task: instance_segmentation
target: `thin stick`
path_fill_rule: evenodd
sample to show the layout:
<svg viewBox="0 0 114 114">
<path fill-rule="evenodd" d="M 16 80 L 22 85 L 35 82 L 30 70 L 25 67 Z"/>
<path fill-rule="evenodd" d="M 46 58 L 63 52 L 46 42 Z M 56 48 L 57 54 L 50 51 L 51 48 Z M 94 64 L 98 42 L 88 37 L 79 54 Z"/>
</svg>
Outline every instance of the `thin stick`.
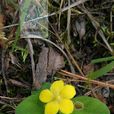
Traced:
<svg viewBox="0 0 114 114">
<path fill-rule="evenodd" d="M 114 85 L 112 84 L 107 83 L 109 82 L 103 82 L 95 80 L 92 80 L 82 76 L 75 74 L 69 72 L 64 70 L 61 70 L 59 73 L 66 76 L 70 77 L 74 79 L 77 79 L 84 80 L 90 83 L 103 87 L 108 87 L 112 89 L 114 89 Z"/>
<path fill-rule="evenodd" d="M 4 99 L 11 100 L 15 100 L 24 99 L 22 98 L 13 98 L 4 96 L 0 96 L 0 99 Z"/>
<path fill-rule="evenodd" d="M 38 80 L 36 80 L 35 69 L 35 64 L 33 55 L 34 55 L 33 47 L 30 39 L 29 38 L 25 39 L 27 40 L 29 48 L 31 61 L 32 70 L 33 80 L 33 88 L 39 88 L 40 86 L 40 84 Z"/>
<path fill-rule="evenodd" d="M 79 65 L 78 64 L 78 63 L 73 57 L 71 53 L 67 50 L 66 50 L 73 63 L 79 71 L 82 76 L 84 76 L 84 74 L 81 69 Z M 67 48 L 68 50 L 68 45 L 65 45 Z"/>
<path fill-rule="evenodd" d="M 4 61 L 5 57 L 6 49 L 3 48 L 2 51 L 2 55 L 1 59 L 2 65 L 2 74 L 5 85 L 7 94 L 8 94 L 8 86 L 6 77 L 5 72 L 5 64 L 4 66 L 5 62 L 5 59 Z"/>
<path fill-rule="evenodd" d="M 67 18 L 67 36 L 68 44 L 72 43 L 71 42 L 70 32 L 70 28 L 71 22 L 70 24 L 71 20 L 71 9 L 68 9 Z M 68 0 L 68 6 L 70 6 L 70 0 Z"/>
</svg>

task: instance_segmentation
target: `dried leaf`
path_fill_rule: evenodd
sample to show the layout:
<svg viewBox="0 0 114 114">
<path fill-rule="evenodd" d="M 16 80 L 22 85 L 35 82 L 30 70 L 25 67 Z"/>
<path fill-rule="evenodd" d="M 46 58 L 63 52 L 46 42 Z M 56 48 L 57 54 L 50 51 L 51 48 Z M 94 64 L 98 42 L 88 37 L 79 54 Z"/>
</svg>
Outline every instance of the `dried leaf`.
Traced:
<svg viewBox="0 0 114 114">
<path fill-rule="evenodd" d="M 47 60 L 48 62 L 47 58 L 48 60 L 47 56 L 48 58 L 48 53 L 49 49 L 44 47 L 41 52 L 39 56 L 39 60 L 36 67 L 36 82 L 38 79 L 39 83 L 40 81 L 41 83 L 46 81 L 47 77 Z"/>
<path fill-rule="evenodd" d="M 77 31 L 79 35 L 80 39 L 82 39 L 85 34 L 85 30 L 86 32 L 85 27 L 85 20 L 83 16 L 79 16 L 79 17 L 76 21 L 76 25 L 75 23 Z"/>
<path fill-rule="evenodd" d="M 49 55 L 48 59 L 49 57 L 48 66 L 47 68 L 49 69 L 47 69 L 48 75 L 52 75 L 55 74 L 56 71 L 64 67 L 64 59 L 62 55 L 61 55 L 56 51 L 52 48 L 50 46 L 49 51 Z"/>
<path fill-rule="evenodd" d="M 37 64 L 36 71 L 36 80 L 37 80 L 41 83 L 46 81 L 48 75 L 53 75 L 57 72 L 56 71 L 64 67 L 64 60 L 63 56 L 60 55 L 57 51 L 52 48 L 46 48 L 44 47 L 41 52 L 39 56 L 39 60 Z"/>
</svg>

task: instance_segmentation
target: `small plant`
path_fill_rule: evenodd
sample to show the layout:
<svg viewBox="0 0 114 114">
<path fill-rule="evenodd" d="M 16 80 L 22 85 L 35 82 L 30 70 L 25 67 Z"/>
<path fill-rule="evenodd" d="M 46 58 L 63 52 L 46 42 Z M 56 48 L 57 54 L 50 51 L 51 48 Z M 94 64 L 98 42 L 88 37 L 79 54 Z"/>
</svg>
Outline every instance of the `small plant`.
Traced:
<svg viewBox="0 0 114 114">
<path fill-rule="evenodd" d="M 20 103 L 16 108 L 16 114 L 51 114 L 102 114 L 110 114 L 110 112 L 107 106 L 101 102 L 97 99 L 90 97 L 85 96 L 75 97 L 76 93 L 75 89 L 72 85 L 66 84 L 66 86 L 62 80 L 59 81 L 55 81 L 52 85 L 49 83 L 45 83 L 38 91 L 34 92 L 33 93 L 33 94 Z"/>
</svg>

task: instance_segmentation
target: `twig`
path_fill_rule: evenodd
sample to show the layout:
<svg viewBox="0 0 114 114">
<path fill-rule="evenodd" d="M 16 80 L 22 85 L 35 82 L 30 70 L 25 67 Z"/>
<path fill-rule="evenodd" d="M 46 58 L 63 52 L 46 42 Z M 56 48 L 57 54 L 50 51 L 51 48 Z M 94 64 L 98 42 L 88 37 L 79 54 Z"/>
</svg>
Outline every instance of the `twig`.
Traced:
<svg viewBox="0 0 114 114">
<path fill-rule="evenodd" d="M 0 104 L 5 105 L 15 110 L 15 107 L 10 105 L 11 104 L 6 103 L 2 101 L 0 101 Z"/>
<path fill-rule="evenodd" d="M 29 38 L 25 39 L 27 40 L 29 48 L 31 61 L 32 70 L 33 80 L 33 88 L 39 88 L 40 86 L 40 84 L 38 80 L 36 80 L 35 73 L 35 64 L 33 55 L 34 55 L 33 47 L 30 39 Z"/>
<path fill-rule="evenodd" d="M 23 84 L 23 83 L 13 79 L 9 79 L 8 81 L 14 85 L 19 87 L 23 87 L 29 89 L 30 89 L 30 86 L 29 86 L 25 84 Z"/>
<path fill-rule="evenodd" d="M 12 100 L 16 100 L 23 99 L 25 98 L 13 98 L 4 96 L 0 96 L 0 99 Z"/>
<path fill-rule="evenodd" d="M 70 27 L 71 23 L 70 25 L 71 17 L 71 9 L 68 9 L 67 18 L 67 36 L 68 44 L 72 43 L 71 42 L 70 31 Z M 68 5 L 70 8 L 70 0 L 68 0 Z"/>
<path fill-rule="evenodd" d="M 0 29 L 5 29 L 10 28 L 16 26 L 20 25 L 18 24 L 20 23 L 16 23 L 14 24 L 13 24 L 5 26 L 2 28 Z"/>
<path fill-rule="evenodd" d="M 109 82 L 103 82 L 95 80 L 88 79 L 88 78 L 75 74 L 69 72 L 64 70 L 59 71 L 61 72 L 57 72 L 59 73 L 66 76 L 70 77 L 74 79 L 78 79 L 88 81 L 86 82 L 90 83 L 103 87 L 108 87 L 112 89 L 114 89 L 114 85 L 112 84 L 107 83 Z"/>
<path fill-rule="evenodd" d="M 63 12 L 59 12 L 59 16 L 58 21 L 59 19 L 58 24 L 58 28 L 60 31 L 60 26 L 61 22 L 60 24 L 61 14 Z M 59 8 L 61 11 L 62 7 L 64 0 L 61 0 L 60 6 Z"/>
<path fill-rule="evenodd" d="M 84 74 L 81 69 L 79 65 L 78 64 L 78 63 L 73 57 L 71 53 L 67 50 L 66 50 L 71 59 L 73 63 L 79 71 L 82 76 L 84 76 Z M 65 45 L 67 49 L 68 49 L 68 45 Z"/>
<path fill-rule="evenodd" d="M 84 94 L 85 96 L 89 96 L 92 92 L 92 91 L 89 91 Z M 94 88 L 93 87 L 93 91 L 95 91 L 95 93 L 98 89 L 99 88 L 101 87 L 97 86 Z"/>
<path fill-rule="evenodd" d="M 6 77 L 5 72 L 5 57 L 6 49 L 3 48 L 2 51 L 2 55 L 1 59 L 2 65 L 2 74 L 5 85 L 7 94 L 8 94 L 8 86 Z"/>
<path fill-rule="evenodd" d="M 110 13 L 110 32 L 112 32 L 112 27 L 113 23 L 112 18 L 113 20 L 113 13 L 112 12 L 113 8 L 111 8 Z"/>
</svg>

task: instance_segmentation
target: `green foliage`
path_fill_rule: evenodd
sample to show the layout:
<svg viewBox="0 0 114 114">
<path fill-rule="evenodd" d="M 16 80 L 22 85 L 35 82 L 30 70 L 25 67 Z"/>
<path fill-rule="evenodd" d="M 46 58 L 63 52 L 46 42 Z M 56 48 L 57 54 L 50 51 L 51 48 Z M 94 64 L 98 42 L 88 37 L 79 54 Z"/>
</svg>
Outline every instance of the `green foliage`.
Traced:
<svg viewBox="0 0 114 114">
<path fill-rule="evenodd" d="M 33 94 L 27 98 L 18 105 L 16 109 L 16 114 L 26 114 L 24 113 L 29 114 L 44 114 L 44 108 L 45 104 L 41 102 L 40 103 L 39 97 L 38 97 L 41 91 L 42 90 L 47 88 L 47 89 L 51 86 L 49 85 L 51 84 L 47 83 L 43 85 L 42 88 L 35 92 L 33 92 Z M 75 108 L 75 109 L 72 114 L 102 114 L 100 113 L 105 114 L 110 114 L 109 110 L 106 105 L 101 102 L 98 100 L 97 99 L 85 96 L 80 96 L 82 97 L 75 97 L 73 100 L 76 107 L 78 101 L 79 102 L 81 103 L 79 104 L 83 104 L 83 108 L 79 109 Z"/>
<path fill-rule="evenodd" d="M 19 47 L 20 46 L 15 46 L 15 50 L 13 51 L 17 52 L 15 51 L 20 51 L 21 52 L 21 56 L 23 60 L 24 63 L 29 53 L 27 47 L 23 48 Z"/>
<path fill-rule="evenodd" d="M 44 107 L 43 103 L 40 102 L 38 98 L 38 94 L 34 94 L 36 95 L 32 95 L 24 100 L 17 108 L 16 110 L 16 114 L 26 114 L 24 113 L 29 114 L 43 114 Z"/>
<path fill-rule="evenodd" d="M 80 96 L 82 97 L 78 97 L 74 98 L 74 103 L 78 101 L 78 102 L 82 102 L 84 105 L 85 106 L 81 109 L 77 109 L 75 108 L 74 112 L 71 114 L 110 114 L 110 112 L 106 105 L 102 103 L 102 102 L 97 99 L 85 96 Z"/>
<path fill-rule="evenodd" d="M 110 56 L 112 57 L 107 57 L 96 59 L 92 60 L 91 63 L 94 64 L 104 62 L 110 61 L 114 60 L 114 56 Z"/>
<path fill-rule="evenodd" d="M 20 32 L 20 26 L 19 26 L 16 31 L 15 41 L 13 43 L 12 47 L 12 51 L 14 51 L 16 49 L 18 40 L 19 40 Z"/>
<path fill-rule="evenodd" d="M 17 42 L 18 42 L 20 38 L 21 30 L 23 26 L 25 19 L 25 18 L 27 14 L 27 12 L 31 2 L 31 0 L 26 0 L 28 1 L 25 0 L 23 4 L 23 6 L 21 6 L 21 7 L 20 11 L 21 9 L 20 18 L 20 24 L 17 29 L 16 31 L 15 38 L 15 39 L 12 46 L 12 51 L 21 51 L 21 55 L 23 59 L 23 61 L 24 63 L 28 55 L 28 51 L 27 48 L 23 49 L 25 48 L 21 48 L 17 46 Z M 13 1 L 10 3 L 15 3 Z M 8 0 L 6 1 L 9 2 Z"/>
<path fill-rule="evenodd" d="M 94 72 L 91 72 L 88 76 L 88 78 L 93 79 L 97 79 L 95 78 L 101 77 L 107 73 L 107 72 L 111 71 L 114 67 L 114 61 L 112 61 L 112 62 L 108 64 L 100 69 Z"/>
<path fill-rule="evenodd" d="M 20 38 L 19 39 L 20 35 L 20 25 L 17 29 L 15 39 L 12 45 L 12 50 L 13 52 L 20 51 L 21 53 L 22 59 L 24 63 L 29 53 L 27 47 L 23 48 L 19 47 L 17 44 Z"/>
<path fill-rule="evenodd" d="M 91 60 L 93 61 L 91 62 L 92 64 L 105 62 L 112 61 L 110 63 L 100 69 L 96 71 L 92 72 L 89 73 L 88 78 L 93 79 L 95 79 L 101 77 L 113 69 L 114 63 L 113 59 L 114 61 L 114 56 L 110 56 L 112 57 L 108 57 Z"/>
</svg>

